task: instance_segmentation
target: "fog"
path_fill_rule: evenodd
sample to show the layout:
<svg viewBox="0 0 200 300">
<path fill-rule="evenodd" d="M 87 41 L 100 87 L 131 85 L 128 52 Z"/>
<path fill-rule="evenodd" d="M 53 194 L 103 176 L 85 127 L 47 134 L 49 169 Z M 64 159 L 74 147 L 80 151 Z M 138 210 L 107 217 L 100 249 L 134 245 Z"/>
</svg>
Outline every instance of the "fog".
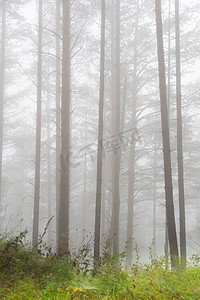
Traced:
<svg viewBox="0 0 200 300">
<path fill-rule="evenodd" d="M 172 236 L 177 239 L 178 251 L 184 259 L 184 246 L 188 257 L 200 251 L 199 221 L 200 207 L 199 203 L 200 183 L 199 175 L 200 147 L 200 91 L 199 87 L 200 69 L 199 37 L 200 31 L 200 4 L 196 1 L 176 1 L 140 0 L 110 0 L 102 1 L 18 0 L 0 0 L 1 51 L 0 74 L 0 233 L 11 235 L 28 230 L 27 239 L 36 249 L 42 240 L 55 251 L 70 253 L 88 243 L 93 255 L 100 256 L 108 240 L 111 254 L 117 254 L 127 249 L 127 262 L 134 262 L 139 254 L 141 261 L 147 261 L 150 254 L 157 255 L 173 254 Z M 157 21 L 161 2 L 162 22 Z M 162 45 L 165 65 L 162 65 Z M 174 221 L 175 229 L 170 226 Z"/>
</svg>

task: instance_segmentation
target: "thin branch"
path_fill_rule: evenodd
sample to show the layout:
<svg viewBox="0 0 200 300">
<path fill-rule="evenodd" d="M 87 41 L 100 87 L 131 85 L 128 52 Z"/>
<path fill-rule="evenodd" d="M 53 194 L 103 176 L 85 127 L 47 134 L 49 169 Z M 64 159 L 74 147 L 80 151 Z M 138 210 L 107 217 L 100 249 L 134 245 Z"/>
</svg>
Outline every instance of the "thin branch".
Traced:
<svg viewBox="0 0 200 300">
<path fill-rule="evenodd" d="M 44 27 L 42 27 L 43 31 L 44 29 L 48 31 L 49 31 L 59 38 L 61 41 L 63 40 L 61 36 L 59 35 L 54 31 L 48 28 Z"/>
<path fill-rule="evenodd" d="M 34 81 L 30 76 L 19 62 L 17 59 L 17 62 L 20 67 L 24 73 L 37 88 L 37 85 Z"/>
<path fill-rule="evenodd" d="M 87 20 L 86 20 L 83 25 L 76 38 L 74 42 L 74 43 L 71 48 L 71 52 L 72 52 L 81 34 L 83 30 L 84 29 L 87 22 Z"/>
</svg>

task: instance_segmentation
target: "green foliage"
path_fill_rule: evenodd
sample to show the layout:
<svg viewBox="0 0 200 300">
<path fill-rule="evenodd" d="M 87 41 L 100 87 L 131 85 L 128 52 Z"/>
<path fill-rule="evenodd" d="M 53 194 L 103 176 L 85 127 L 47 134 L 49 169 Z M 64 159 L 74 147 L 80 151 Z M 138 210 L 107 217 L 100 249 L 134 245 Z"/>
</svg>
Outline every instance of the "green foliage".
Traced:
<svg viewBox="0 0 200 300">
<path fill-rule="evenodd" d="M 16 294 L 20 293 L 20 297 L 25 292 L 29 297 L 29 292 L 33 297 L 35 294 L 42 295 L 44 291 L 48 294 L 53 293 L 55 289 L 57 293 L 57 287 L 64 282 L 70 282 L 74 275 L 74 270 L 69 260 L 63 257 L 59 258 L 57 256 L 50 253 L 44 254 L 41 250 L 37 251 L 32 249 L 29 245 L 24 244 L 24 239 L 28 231 L 24 231 L 17 236 L 12 238 L 2 237 L 0 240 L 0 284 L 2 287 L 0 291 L 0 298 L 2 299 L 5 292 L 10 294 L 11 300 L 13 291 L 14 290 Z"/>
<path fill-rule="evenodd" d="M 102 258 L 94 273 L 91 269 L 91 264 L 88 260 L 90 250 L 87 245 L 81 249 L 71 258 L 59 257 L 50 253 L 46 256 L 40 251 L 33 251 L 28 245 L 23 244 L 27 232 L 22 232 L 17 237 L 9 238 L 2 237 L 0 240 L 0 299 L 106 299 L 186 299 L 191 300 L 200 299 L 200 258 L 197 254 L 192 256 L 185 269 L 180 268 L 175 270 L 170 268 L 170 263 L 164 258 L 158 258 L 150 254 L 151 264 L 142 264 L 136 263 L 129 269 L 124 269 L 124 259 L 126 255 L 126 250 L 119 255 L 113 257 L 109 252 L 109 244 L 104 248 Z M 85 273 L 85 264 L 87 271 Z"/>
<path fill-rule="evenodd" d="M 80 273 L 82 270 L 84 275 L 85 274 L 91 270 L 92 264 L 92 260 L 93 256 L 92 254 L 93 244 L 93 240 L 91 239 L 87 242 L 82 244 L 78 249 L 74 249 L 71 254 L 70 259 L 71 262 L 74 267 L 76 268 L 77 272 L 78 273 Z"/>
<path fill-rule="evenodd" d="M 2 238 L 0 241 L 0 271 L 3 276 L 16 278 L 16 274 L 19 279 L 20 279 L 27 275 L 31 275 L 34 273 L 37 277 L 44 276 L 44 274 L 48 274 L 54 272 L 57 274 L 62 274 L 68 277 L 69 273 L 71 267 L 69 261 L 63 258 L 58 259 L 56 255 L 43 254 L 41 250 L 33 250 L 30 246 L 23 243 L 23 242 L 28 231 L 24 231 L 17 236 L 13 238 L 8 239 Z"/>
</svg>

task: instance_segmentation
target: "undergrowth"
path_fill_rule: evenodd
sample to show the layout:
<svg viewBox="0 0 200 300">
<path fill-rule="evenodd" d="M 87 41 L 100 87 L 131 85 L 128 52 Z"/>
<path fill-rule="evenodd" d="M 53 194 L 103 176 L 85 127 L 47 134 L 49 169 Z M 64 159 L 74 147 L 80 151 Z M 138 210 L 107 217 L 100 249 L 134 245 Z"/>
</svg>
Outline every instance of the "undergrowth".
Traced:
<svg viewBox="0 0 200 300">
<path fill-rule="evenodd" d="M 186 299 L 193 300 L 200 299 L 200 256 L 194 255 L 188 263 L 185 269 L 170 270 L 167 266 L 171 264 L 164 258 L 153 258 L 151 255 L 151 263 L 147 264 L 141 264 L 137 261 L 131 268 L 124 268 L 124 262 L 126 251 L 114 257 L 110 254 L 107 248 L 104 249 L 101 260 L 98 266 L 94 271 L 90 260 L 91 250 L 88 244 L 83 247 L 75 253 L 69 258 L 59 257 L 49 251 L 41 251 L 32 250 L 30 246 L 25 243 L 25 237 L 27 232 L 25 231 L 15 237 L 9 238 L 4 237 L 0 238 L 0 299 L 106 299 Z"/>
</svg>

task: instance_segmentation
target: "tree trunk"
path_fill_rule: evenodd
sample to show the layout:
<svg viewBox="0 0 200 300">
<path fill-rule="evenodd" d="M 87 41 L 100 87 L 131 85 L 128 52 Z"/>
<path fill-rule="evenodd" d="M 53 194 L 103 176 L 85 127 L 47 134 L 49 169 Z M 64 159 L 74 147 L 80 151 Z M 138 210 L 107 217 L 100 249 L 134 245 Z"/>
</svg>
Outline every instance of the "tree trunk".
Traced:
<svg viewBox="0 0 200 300">
<path fill-rule="evenodd" d="M 106 194 L 105 177 L 105 161 L 103 161 L 102 172 L 102 201 L 101 218 L 101 231 L 102 235 L 104 235 L 106 231 L 106 199 L 105 194 Z"/>
<path fill-rule="evenodd" d="M 38 63 L 37 76 L 37 112 L 36 133 L 36 146 L 35 167 L 35 175 L 34 196 L 34 206 L 33 225 L 33 229 L 32 244 L 34 248 L 37 248 L 38 243 L 39 221 L 39 213 L 40 191 L 40 164 L 41 142 L 41 106 L 42 78 L 42 0 L 39 0 L 39 8 L 38 29 L 38 60 L 37 65 Z"/>
<path fill-rule="evenodd" d="M 50 95 L 49 91 L 50 89 L 49 78 L 48 76 L 47 83 L 47 195 L 48 215 L 48 221 L 51 219 L 52 215 L 52 174 L 51 167 L 52 169 L 51 150 L 51 137 L 50 110 Z M 52 224 L 50 221 L 48 228 L 48 244 L 51 245 L 52 243 Z M 49 69 L 48 72 L 49 74 Z"/>
<path fill-rule="evenodd" d="M 112 67 L 116 68 L 112 72 L 112 80 L 115 80 L 115 82 L 112 86 L 113 91 L 112 92 L 112 134 L 113 138 L 117 138 L 120 133 L 120 0 L 116 0 L 116 14 L 114 9 L 113 14 L 114 17 L 116 15 L 115 24 L 113 29 L 115 34 L 114 39 L 112 37 L 112 43 L 115 43 L 115 46 L 112 46 L 112 52 L 116 51 L 112 54 L 113 58 Z M 120 175 L 120 167 L 121 149 L 119 148 L 117 149 L 115 148 L 113 156 L 113 160 L 112 187 L 112 206 L 111 229 L 111 233 L 113 241 L 113 255 L 119 254 L 119 224 L 120 202 L 119 177 Z M 116 63 L 113 65 L 114 61 Z"/>
<path fill-rule="evenodd" d="M 165 185 L 166 207 L 167 220 L 169 241 L 170 249 L 170 255 L 172 267 L 175 267 L 178 263 L 178 248 L 177 239 L 174 210 L 172 181 L 171 160 L 170 146 L 169 131 L 168 112 L 167 101 L 166 87 L 165 70 L 164 54 L 163 41 L 162 19 L 161 12 L 161 0 L 155 0 L 156 20 L 157 41 L 158 55 L 159 76 L 160 88 L 160 99 L 161 111 L 162 131 L 163 147 L 164 165 Z"/>
<path fill-rule="evenodd" d="M 70 15 L 70 0 L 63 0 L 63 37 L 62 60 L 62 89 L 61 112 L 61 140 L 60 169 L 60 194 L 59 217 L 59 253 L 62 255 L 68 255 L 69 251 L 69 199 L 70 195 L 69 191 L 70 183 L 70 176 L 69 167 L 67 164 L 67 160 L 70 150 L 70 78 Z"/>
<path fill-rule="evenodd" d="M 83 175 L 83 192 L 82 209 L 82 213 L 81 211 L 82 217 L 82 231 L 83 229 L 82 238 L 84 242 L 86 230 L 86 221 L 87 217 L 86 213 L 87 201 L 87 153 L 84 153 L 84 158 Z M 88 135 L 87 133 L 88 129 L 88 104 L 86 103 L 85 119 L 85 123 L 84 144 L 86 148 L 88 140 Z"/>
<path fill-rule="evenodd" d="M 168 85 L 167 89 L 168 93 L 168 118 L 170 123 L 170 107 L 171 83 L 171 0 L 169 0 L 168 15 L 168 71 L 167 69 L 168 77 Z M 164 249 L 166 258 L 168 259 L 169 253 L 169 245 L 168 236 L 167 221 L 166 214 L 165 212 L 165 217 L 166 221 L 165 222 L 165 240 Z"/>
<path fill-rule="evenodd" d="M 104 76 L 105 70 L 104 72 L 105 66 L 105 0 L 102 0 L 101 15 L 101 47 L 100 70 L 100 81 L 99 104 L 99 113 L 98 136 L 98 142 L 97 165 L 97 175 L 96 198 L 95 221 L 95 229 L 94 252 L 94 259 L 98 261 L 100 257 L 100 244 L 101 212 L 101 203 L 102 181 L 102 168 L 103 148 L 103 144 L 102 146 L 103 138 L 103 117 L 104 95 Z"/>
<path fill-rule="evenodd" d="M 116 25 L 115 21 L 116 17 L 116 12 L 115 8 L 116 4 L 115 0 L 110 0 L 110 14 L 111 34 L 111 132 L 113 136 L 115 133 L 115 112 L 116 110 L 115 106 L 116 84 Z M 111 161 L 111 165 L 112 171 L 111 175 L 112 177 L 111 196 L 111 200 L 112 202 L 110 208 L 111 217 L 110 226 L 110 241 L 113 241 L 114 231 L 114 218 L 113 214 L 114 200 L 114 177 L 115 179 L 114 166 L 115 162 L 114 159 L 114 155 L 112 152 Z M 113 245 L 111 242 L 109 250 L 111 254 L 113 250 Z"/>
<path fill-rule="evenodd" d="M 131 145 L 129 162 L 128 181 L 128 206 L 127 227 L 127 236 L 128 246 L 126 263 L 130 266 L 132 262 L 133 240 L 133 215 L 134 197 L 135 175 L 135 142 L 134 140 L 132 145 Z M 137 72 L 138 50 L 138 33 L 139 11 L 139 1 L 137 1 L 137 9 L 135 30 L 134 51 L 134 69 L 133 74 L 132 95 L 132 112 L 131 125 L 131 129 L 135 129 L 137 125 L 136 122 L 136 109 L 137 93 L 138 89 L 137 82 Z"/>
<path fill-rule="evenodd" d="M 1 6 L 2 12 L 2 19 L 1 38 L 1 52 L 0 71 L 0 118 L 0 203 L 1 205 L 2 197 L 2 165 L 3 145 L 3 120 L 4 102 L 5 82 L 5 51 L 6 31 L 6 1 L 4 0 L 2 3 L 2 8 Z"/>
<path fill-rule="evenodd" d="M 156 165 L 157 159 L 157 143 L 156 134 L 155 132 L 154 139 L 155 137 L 154 146 L 154 179 L 153 177 L 154 181 L 153 204 L 153 250 L 153 256 L 156 257 L 156 225 L 157 221 L 156 214 L 157 196 L 156 190 L 157 188 L 157 184 L 156 186 L 157 180 L 157 163 Z"/>
<path fill-rule="evenodd" d="M 184 185 L 184 179 L 183 160 L 182 137 L 182 119 L 181 96 L 181 74 L 180 51 L 180 32 L 179 5 L 179 0 L 175 0 L 175 17 L 176 39 L 176 89 L 177 111 L 177 146 L 178 168 L 178 179 L 179 201 L 180 224 L 180 253 L 182 261 L 182 265 L 184 266 L 186 261 L 186 240 L 185 217 L 185 208 Z"/>
<path fill-rule="evenodd" d="M 61 124 L 60 117 L 60 88 L 61 88 L 60 83 L 60 53 L 60 4 L 60 0 L 56 0 L 56 241 L 57 247 L 58 249 L 59 235 L 59 212 L 60 192 L 60 141 L 60 134 L 61 136 L 60 127 L 60 122 Z"/>
</svg>

